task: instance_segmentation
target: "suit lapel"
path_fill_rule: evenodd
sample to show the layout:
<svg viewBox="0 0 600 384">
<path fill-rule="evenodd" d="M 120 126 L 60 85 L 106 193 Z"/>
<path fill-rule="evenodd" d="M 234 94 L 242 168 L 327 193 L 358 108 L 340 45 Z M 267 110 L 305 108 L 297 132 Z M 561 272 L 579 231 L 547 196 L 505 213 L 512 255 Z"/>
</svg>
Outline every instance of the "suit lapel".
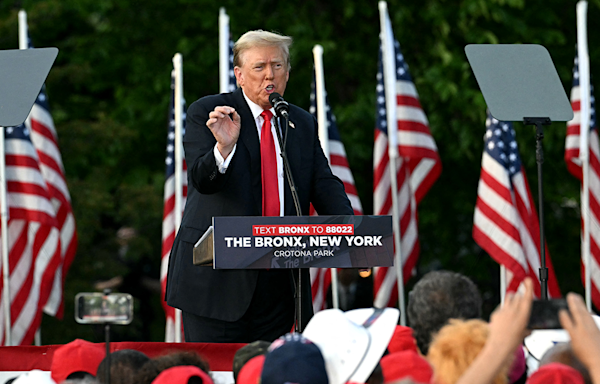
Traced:
<svg viewBox="0 0 600 384">
<path fill-rule="evenodd" d="M 255 121 L 248 105 L 243 95 L 241 88 L 238 88 L 233 94 L 237 111 L 240 116 L 242 124 L 238 145 L 244 146 L 250 157 L 250 170 L 252 177 L 252 190 L 255 204 L 259 212 L 262 212 L 262 195 L 261 178 L 260 155 L 260 145 Z"/>
</svg>

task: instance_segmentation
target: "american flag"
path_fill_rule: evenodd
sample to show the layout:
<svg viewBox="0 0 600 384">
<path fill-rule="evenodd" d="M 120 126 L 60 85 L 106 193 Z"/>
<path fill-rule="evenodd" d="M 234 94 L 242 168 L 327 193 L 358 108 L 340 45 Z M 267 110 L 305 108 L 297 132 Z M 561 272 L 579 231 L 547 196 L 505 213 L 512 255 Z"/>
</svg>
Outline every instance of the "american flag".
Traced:
<svg viewBox="0 0 600 384">
<path fill-rule="evenodd" d="M 57 271 L 50 296 L 44 310 L 48 314 L 62 318 L 64 305 L 63 288 L 68 270 L 76 254 L 77 242 L 77 236 L 74 216 L 71 204 L 71 200 L 66 181 L 64 168 L 58 144 L 58 138 L 49 107 L 45 87 L 43 86 L 24 125 L 30 133 L 31 141 L 38 154 L 40 171 L 47 185 L 52 205 L 55 211 L 55 217 L 60 231 L 61 245 L 61 263 Z M 31 41 L 27 36 L 29 48 L 33 48 Z"/>
<path fill-rule="evenodd" d="M 225 12 L 225 8 L 220 8 L 220 28 L 224 28 L 220 31 L 227 36 L 227 61 L 224 63 L 220 63 L 220 69 L 224 71 L 227 75 L 228 80 L 226 85 L 223 89 L 223 84 L 221 84 L 220 92 L 223 93 L 232 92 L 236 90 L 236 80 L 234 71 L 233 58 L 233 49 L 234 43 L 231 37 L 229 25 L 229 18 Z M 225 22 L 221 23 L 221 18 Z M 220 74 L 220 78 L 224 75 Z M 220 47 L 221 50 L 224 47 Z"/>
<path fill-rule="evenodd" d="M 600 154 L 595 112 L 595 102 L 593 94 L 593 85 L 590 83 L 590 96 L 591 104 L 590 129 L 588 138 L 589 148 L 589 210 L 591 223 L 590 230 L 591 276 L 592 287 L 591 291 L 592 301 L 596 307 L 600 309 L 600 247 L 600 226 L 598 225 L 600 216 Z M 573 74 L 573 86 L 571 92 L 571 104 L 575 114 L 574 119 L 567 123 L 567 130 L 565 150 L 565 160 L 569 171 L 583 183 L 582 163 L 579 158 L 580 136 L 580 102 L 581 94 L 580 90 L 578 60 L 576 56 Z M 582 278 L 585 285 L 585 266 L 582 262 Z M 582 232 L 584 223 L 582 219 Z"/>
<path fill-rule="evenodd" d="M 6 176 L 9 213 L 8 230 L 10 307 L 11 311 L 11 345 L 27 345 L 33 342 L 34 336 L 41 323 L 43 308 L 49 299 L 56 273 L 61 263 L 61 245 L 60 234 L 48 186 L 40 170 L 38 154 L 32 144 L 29 129 L 23 124 L 17 127 L 4 128 L 5 142 Z M 4 322 L 0 322 L 0 333 L 3 346 L 6 342 Z M 0 312 L 4 312 L 5 301 L 2 295 Z"/>
<path fill-rule="evenodd" d="M 342 180 L 347 195 L 351 203 L 355 215 L 363 215 L 362 208 L 355 184 L 353 176 L 347 160 L 345 148 L 342 142 L 337 128 L 336 119 L 330 108 L 326 91 L 325 94 L 325 103 L 327 127 L 329 143 L 330 166 L 333 174 Z M 320 268 L 310 268 L 313 308 L 315 312 L 326 308 L 326 304 L 327 292 L 331 283 L 331 276 L 330 269 Z M 317 117 L 316 87 L 314 80 L 311 86 L 310 101 L 311 99 L 310 113 Z"/>
<path fill-rule="evenodd" d="M 175 216 L 175 198 L 176 194 L 175 179 L 175 127 L 176 123 L 175 118 L 175 71 L 173 71 L 171 78 L 171 96 L 169 112 L 169 122 L 167 140 L 165 164 L 166 164 L 166 171 L 164 193 L 164 202 L 162 234 L 161 276 L 160 274 L 162 297 L 165 297 L 169 257 L 179 223 L 176 223 Z M 163 300 L 162 302 L 166 315 L 166 329 L 165 342 L 171 342 L 175 341 L 175 309 L 171 307 Z M 185 205 L 185 201 L 187 196 L 187 169 L 182 149 L 182 176 L 181 180 L 182 186 L 182 210 Z M 184 111 L 182 118 L 183 129 L 185 130 L 185 102 L 183 99 Z"/>
<path fill-rule="evenodd" d="M 403 271 L 403 281 L 407 281 L 417 261 L 419 254 L 417 219 L 417 206 L 441 172 L 441 163 L 435 142 L 430 132 L 427 118 L 421 106 L 418 95 L 400 48 L 400 44 L 394 40 L 394 51 L 390 54 L 395 60 L 396 76 L 395 83 L 397 127 L 397 137 L 399 156 L 397 163 L 397 178 Z M 393 215 L 390 170 L 390 160 L 388 154 L 388 137 L 386 104 L 381 45 L 380 47 L 377 80 L 377 107 L 374 152 L 374 214 L 379 215 Z M 396 268 L 376 267 L 374 279 L 374 307 L 394 306 L 398 298 Z"/>
<path fill-rule="evenodd" d="M 228 69 L 229 79 L 228 92 L 232 92 L 236 90 L 237 86 L 236 81 L 234 70 L 233 61 L 233 49 L 234 43 L 230 36 L 229 41 L 229 71 Z"/>
<path fill-rule="evenodd" d="M 474 217 L 473 238 L 492 258 L 507 268 L 507 293 L 516 291 L 524 278 L 528 276 L 535 282 L 534 289 L 536 296 L 540 297 L 540 288 L 538 275 L 540 266 L 540 238 L 538 217 L 521 160 L 512 123 L 498 121 L 488 113 L 482 160 L 482 166 Z M 548 293 L 550 297 L 560 297 L 560 291 L 554 273 L 549 253 L 546 247 L 546 263 L 548 270 Z"/>
</svg>

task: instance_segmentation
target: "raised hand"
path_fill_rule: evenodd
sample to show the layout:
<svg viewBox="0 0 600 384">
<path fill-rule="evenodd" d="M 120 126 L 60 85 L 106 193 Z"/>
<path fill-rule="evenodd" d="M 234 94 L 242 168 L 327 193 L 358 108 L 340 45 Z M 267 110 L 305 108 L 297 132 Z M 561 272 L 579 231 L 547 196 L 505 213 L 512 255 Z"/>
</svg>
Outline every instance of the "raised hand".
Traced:
<svg viewBox="0 0 600 384">
<path fill-rule="evenodd" d="M 227 158 L 233 149 L 239 137 L 241 125 L 241 120 L 239 115 L 234 108 L 227 106 L 217 106 L 213 111 L 209 113 L 209 118 L 206 123 L 207 126 L 211 131 L 217 142 L 217 148 L 225 160 Z"/>
<path fill-rule="evenodd" d="M 522 343 L 523 338 L 527 336 L 528 332 L 526 328 L 529 320 L 533 298 L 533 283 L 530 278 L 526 278 L 523 282 L 525 289 L 524 294 L 508 294 L 505 299 L 503 305 L 494 311 L 491 316 L 490 321 L 490 334 L 488 339 L 488 343 L 497 345 L 504 348 L 511 353 Z"/>
<path fill-rule="evenodd" d="M 533 284 L 531 278 L 526 278 L 524 282 L 525 292 L 521 294 L 507 295 L 503 305 L 495 310 L 490 319 L 488 338 L 482 350 L 469 367 L 458 380 L 455 384 L 491 384 L 511 356 L 522 341 L 527 332 L 526 328 L 530 315 L 533 298 Z"/>
<path fill-rule="evenodd" d="M 571 345 L 575 354 L 586 367 L 589 371 L 594 384 L 600 384 L 600 332 L 594 320 L 588 311 L 581 296 L 570 292 L 567 296 L 567 302 L 570 314 L 563 310 L 559 314 L 559 319 L 563 328 L 568 332 L 571 338 Z"/>
</svg>

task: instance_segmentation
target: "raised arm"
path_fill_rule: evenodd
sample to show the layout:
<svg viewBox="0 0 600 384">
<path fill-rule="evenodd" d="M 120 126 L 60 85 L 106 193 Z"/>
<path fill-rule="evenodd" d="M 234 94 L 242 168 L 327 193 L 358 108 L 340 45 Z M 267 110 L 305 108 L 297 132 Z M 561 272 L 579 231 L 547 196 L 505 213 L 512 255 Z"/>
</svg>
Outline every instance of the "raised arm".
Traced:
<svg viewBox="0 0 600 384">
<path fill-rule="evenodd" d="M 533 288 L 531 278 L 524 279 L 525 290 L 524 294 L 507 295 L 504 305 L 495 310 L 490 319 L 490 330 L 488 338 L 482 350 L 467 370 L 459 379 L 456 384 L 490 384 L 505 363 L 507 359 L 513 355 L 516 349 L 522 342 L 527 333 L 526 329 L 530 314 L 533 297 Z"/>
</svg>

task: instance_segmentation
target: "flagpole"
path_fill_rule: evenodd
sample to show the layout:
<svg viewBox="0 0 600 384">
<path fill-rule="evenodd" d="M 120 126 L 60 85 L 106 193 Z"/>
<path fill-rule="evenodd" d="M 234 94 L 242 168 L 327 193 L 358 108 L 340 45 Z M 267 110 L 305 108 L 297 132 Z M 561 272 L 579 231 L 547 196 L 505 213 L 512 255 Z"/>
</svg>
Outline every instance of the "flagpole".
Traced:
<svg viewBox="0 0 600 384">
<path fill-rule="evenodd" d="M 182 219 L 182 201 L 183 197 L 182 176 L 183 163 L 182 130 L 183 100 L 183 84 L 182 61 L 182 54 L 176 53 L 173 58 L 173 64 L 175 73 L 174 104 L 175 135 L 174 144 L 174 163 L 175 167 L 174 171 L 175 179 L 175 202 L 174 215 L 175 223 L 174 228 L 177 235 Z M 181 310 L 175 307 L 175 342 L 182 342 L 181 333 Z"/>
<path fill-rule="evenodd" d="M 0 198 L 0 215 L 2 239 L 2 261 L 3 283 L 3 297 L 4 313 L 5 335 L 5 339 L 4 346 L 12 346 L 11 334 L 10 279 L 8 247 L 8 213 L 7 190 L 6 175 L 5 152 L 5 127 L 1 127 L 0 138 Z"/>
<path fill-rule="evenodd" d="M 2 261 L 3 283 L 4 318 L 5 328 L 5 346 L 12 346 L 11 333 L 11 323 L 10 280 L 8 245 L 8 211 L 7 192 L 6 175 L 5 152 L 5 127 L 1 127 L 2 131 L 0 134 L 0 165 L 0 221 L 0 227 L 2 235 Z M 25 10 L 20 10 L 18 14 L 19 28 L 19 49 L 27 49 L 27 18 Z"/>
<path fill-rule="evenodd" d="M 18 17 L 19 39 L 19 49 L 28 49 L 28 43 L 27 38 L 28 34 L 27 15 L 26 11 L 22 10 L 21 9 L 18 13 Z"/>
<path fill-rule="evenodd" d="M 589 139 L 588 139 L 590 128 L 590 83 L 589 56 L 587 42 L 587 1 L 578 1 L 577 6 L 577 40 L 580 98 L 580 134 L 579 157 L 582 163 L 583 183 L 581 195 L 581 209 L 584 228 L 582 250 L 585 267 L 585 298 L 588 311 L 591 311 L 591 274 L 590 229 L 591 224 L 590 217 L 589 194 Z"/>
<path fill-rule="evenodd" d="M 330 165 L 331 166 L 329 146 L 329 140 L 325 94 L 325 87 L 323 65 L 323 47 L 318 44 L 313 47 L 313 52 L 315 71 L 315 89 L 316 101 L 315 99 L 318 126 L 319 130 L 318 133 L 322 149 Z M 330 268 L 331 276 L 332 302 L 334 308 L 339 309 L 339 291 L 337 269 L 335 268 Z"/>
<path fill-rule="evenodd" d="M 19 49 L 29 49 L 28 38 L 28 34 L 27 13 L 23 10 L 18 11 L 18 27 Z M 41 325 L 36 331 L 34 337 L 34 345 L 39 346 L 41 345 Z"/>
<path fill-rule="evenodd" d="M 224 7 L 221 7 L 219 11 L 219 69 L 220 89 L 220 93 L 224 93 L 229 92 L 229 71 L 234 69 L 229 67 L 230 64 L 229 59 L 229 42 L 230 38 L 229 25 L 229 17 L 226 12 Z"/>
<path fill-rule="evenodd" d="M 394 242 L 395 247 L 395 260 L 394 264 L 396 273 L 401 325 L 406 325 L 406 319 L 404 299 L 403 265 L 402 260 L 401 239 L 398 196 L 397 179 L 397 161 L 399 157 L 398 148 L 396 108 L 396 77 L 395 58 L 392 53 L 394 43 L 391 34 L 391 25 L 388 25 L 389 21 L 386 2 L 381 0 L 378 4 L 379 8 L 382 46 L 382 56 L 387 119 L 388 139 L 388 149 L 392 197 Z"/>
</svg>

